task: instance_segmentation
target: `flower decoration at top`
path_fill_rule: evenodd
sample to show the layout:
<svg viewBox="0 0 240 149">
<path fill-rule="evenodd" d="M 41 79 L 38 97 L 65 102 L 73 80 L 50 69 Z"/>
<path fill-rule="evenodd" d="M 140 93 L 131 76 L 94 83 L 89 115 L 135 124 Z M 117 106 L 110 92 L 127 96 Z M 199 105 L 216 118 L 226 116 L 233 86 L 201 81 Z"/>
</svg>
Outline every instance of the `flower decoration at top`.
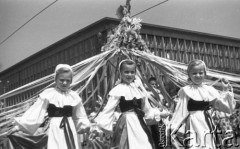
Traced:
<svg viewBox="0 0 240 149">
<path fill-rule="evenodd" d="M 115 28 L 114 29 L 110 29 L 107 36 L 107 43 L 102 47 L 102 51 L 105 51 L 113 49 L 125 49 L 129 50 L 132 49 L 139 50 L 143 51 L 150 52 L 145 42 L 142 38 L 140 34 L 141 25 L 141 21 L 143 21 L 139 18 L 131 18 L 130 15 L 130 8 L 131 8 L 130 4 L 130 0 L 127 0 L 126 5 L 124 6 L 120 6 L 117 10 L 116 14 L 121 20 L 120 24 Z"/>
</svg>

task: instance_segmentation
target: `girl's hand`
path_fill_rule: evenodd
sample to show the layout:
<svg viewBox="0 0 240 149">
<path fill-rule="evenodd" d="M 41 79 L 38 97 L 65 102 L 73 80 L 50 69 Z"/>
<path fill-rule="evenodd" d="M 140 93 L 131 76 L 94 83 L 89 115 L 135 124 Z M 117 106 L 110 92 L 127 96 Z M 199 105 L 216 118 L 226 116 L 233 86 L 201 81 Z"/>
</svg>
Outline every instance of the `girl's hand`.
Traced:
<svg viewBox="0 0 240 149">
<path fill-rule="evenodd" d="M 232 87 L 229 82 L 226 78 L 223 78 L 221 79 L 223 91 L 232 91 Z"/>
<path fill-rule="evenodd" d="M 90 126 L 90 132 L 93 133 L 97 134 L 101 132 L 100 128 L 97 126 L 97 123 L 91 123 Z"/>
<path fill-rule="evenodd" d="M 10 135 L 14 133 L 19 131 L 19 127 L 18 126 L 14 126 L 13 128 L 8 131 L 7 135 Z"/>
<path fill-rule="evenodd" d="M 164 111 L 160 113 L 160 117 L 162 118 L 166 118 L 171 115 L 173 115 L 168 111 Z"/>
<path fill-rule="evenodd" d="M 102 132 L 98 127 L 96 123 L 92 123 L 90 127 L 90 133 L 89 137 L 90 141 L 92 139 L 94 139 L 99 136 Z"/>
</svg>

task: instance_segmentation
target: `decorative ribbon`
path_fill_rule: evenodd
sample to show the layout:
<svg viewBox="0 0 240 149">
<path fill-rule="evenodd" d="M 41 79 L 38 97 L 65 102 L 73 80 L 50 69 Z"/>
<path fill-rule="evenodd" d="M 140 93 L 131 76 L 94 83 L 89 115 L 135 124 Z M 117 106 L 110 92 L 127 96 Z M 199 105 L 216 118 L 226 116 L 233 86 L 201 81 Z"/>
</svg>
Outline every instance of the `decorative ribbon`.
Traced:
<svg viewBox="0 0 240 149">
<path fill-rule="evenodd" d="M 140 124 L 142 127 L 144 131 L 148 137 L 148 139 L 153 148 L 154 148 L 153 145 L 154 144 L 152 136 L 145 122 L 144 121 L 143 117 L 144 117 L 145 114 L 141 109 L 137 108 L 142 106 L 138 104 L 140 103 L 136 101 L 138 100 L 135 98 L 133 100 L 134 110 L 137 115 L 137 116 L 139 120 Z"/>
<path fill-rule="evenodd" d="M 191 111 L 202 110 L 204 114 L 205 120 L 208 126 L 210 131 L 209 133 L 213 134 L 214 142 L 216 142 L 216 132 L 215 132 L 216 130 L 212 121 L 212 117 L 210 115 L 208 111 L 209 110 L 211 109 L 211 105 L 210 102 L 206 101 L 196 101 L 192 99 L 190 99 L 188 103 L 188 111 Z"/>
<path fill-rule="evenodd" d="M 70 127 L 69 123 L 68 118 L 67 116 L 64 116 L 60 124 L 60 128 L 63 128 L 64 129 L 64 133 L 68 149 L 76 149 L 75 143 L 74 140 L 73 134 Z"/>
</svg>

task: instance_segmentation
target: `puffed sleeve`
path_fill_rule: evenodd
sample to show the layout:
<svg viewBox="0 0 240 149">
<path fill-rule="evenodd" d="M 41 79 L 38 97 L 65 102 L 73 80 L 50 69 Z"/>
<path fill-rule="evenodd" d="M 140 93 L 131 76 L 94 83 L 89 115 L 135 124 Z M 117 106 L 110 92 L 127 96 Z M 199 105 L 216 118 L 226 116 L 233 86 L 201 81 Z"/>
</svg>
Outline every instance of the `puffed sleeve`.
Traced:
<svg viewBox="0 0 240 149">
<path fill-rule="evenodd" d="M 146 96 L 142 99 L 144 100 L 143 103 L 143 110 L 145 113 L 144 119 L 145 119 L 148 125 L 150 125 L 160 121 L 161 117 L 160 118 L 161 113 L 159 109 L 156 107 L 154 107 L 154 108 L 150 105 L 149 100 L 150 97 L 148 93 L 145 89 L 141 83 L 139 86 L 143 92 Z"/>
<path fill-rule="evenodd" d="M 178 93 L 177 99 L 178 98 L 176 107 L 175 107 L 173 115 L 170 124 L 171 122 L 171 125 L 172 129 L 176 128 L 180 126 L 184 118 L 185 119 L 188 115 L 189 113 L 187 109 L 188 99 L 188 97 L 184 91 L 183 88 L 181 88 Z"/>
<path fill-rule="evenodd" d="M 121 97 L 115 96 L 109 96 L 108 101 L 102 112 L 100 112 L 98 116 L 95 119 L 95 121 L 99 127 L 107 131 L 110 131 L 111 133 L 112 130 L 115 117 L 114 114 L 115 109 L 119 103 L 119 98 Z"/>
<path fill-rule="evenodd" d="M 186 138 L 181 136 L 184 136 L 186 133 L 186 120 L 189 115 L 189 113 L 187 109 L 187 104 L 189 99 L 185 92 L 184 92 L 183 88 L 181 88 L 178 93 L 177 99 L 178 98 L 176 107 L 174 111 L 173 115 L 170 121 L 167 125 L 167 127 L 166 129 L 168 133 L 167 134 L 171 139 L 171 143 L 173 143 L 178 149 L 180 145 L 179 142 L 180 141 L 185 141 L 181 139 L 183 139 Z"/>
<path fill-rule="evenodd" d="M 154 108 L 150 106 L 150 104 L 148 100 L 148 98 L 144 98 L 144 103 L 143 110 L 145 113 L 144 119 L 145 119 L 148 125 L 153 124 L 159 121 L 160 121 L 161 117 L 160 118 L 161 113 L 159 109 L 156 107 L 154 107 Z"/>
<path fill-rule="evenodd" d="M 33 135 L 42 123 L 43 123 L 45 115 L 47 110 L 48 104 L 48 100 L 40 96 L 34 104 L 20 117 L 16 117 L 15 120 L 15 122 L 19 129 L 24 132 L 29 134 Z"/>
<path fill-rule="evenodd" d="M 233 113 L 236 105 L 236 101 L 235 101 L 233 92 L 227 91 L 222 91 L 220 94 L 219 98 L 217 99 L 216 100 L 213 105 L 214 108 L 220 111 L 231 114 Z"/>
<path fill-rule="evenodd" d="M 88 129 L 90 126 L 90 122 L 88 118 L 84 107 L 82 103 L 82 100 L 77 94 L 76 92 L 75 99 L 76 97 L 78 101 L 79 101 L 77 105 L 75 106 L 74 106 L 73 110 L 73 114 L 72 116 L 74 123 L 76 127 L 77 132 L 80 133 L 84 133 L 86 129 Z"/>
</svg>

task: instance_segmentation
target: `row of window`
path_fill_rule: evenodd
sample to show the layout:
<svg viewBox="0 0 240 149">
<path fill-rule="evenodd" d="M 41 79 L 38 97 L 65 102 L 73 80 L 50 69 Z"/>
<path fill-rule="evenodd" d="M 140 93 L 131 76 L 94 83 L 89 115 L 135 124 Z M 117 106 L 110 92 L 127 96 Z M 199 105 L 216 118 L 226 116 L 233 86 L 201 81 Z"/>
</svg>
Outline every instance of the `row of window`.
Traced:
<svg viewBox="0 0 240 149">
<path fill-rule="evenodd" d="M 147 34 L 143 35 L 143 39 L 146 41 L 147 45 L 151 48 L 157 48 L 166 50 L 170 50 L 175 51 L 173 50 L 180 51 L 184 51 L 192 53 L 198 53 L 218 55 L 227 57 L 236 58 L 240 58 L 240 47 L 235 47 L 226 45 L 222 45 L 210 43 L 206 43 L 197 41 L 180 39 L 168 37 L 157 36 L 145 35 Z"/>
<path fill-rule="evenodd" d="M 228 69 L 228 71 L 232 72 L 236 72 L 240 71 L 240 47 L 235 47 L 231 46 L 214 44 L 210 43 L 205 43 L 196 41 L 186 40 L 168 37 L 154 36 L 144 34 L 143 37 L 146 42 L 152 51 L 153 52 L 157 55 L 177 61 L 181 62 L 186 63 L 193 59 L 200 59 L 205 60 L 206 64 L 211 68 L 222 70 L 224 70 Z"/>
<path fill-rule="evenodd" d="M 156 49 L 158 50 L 157 52 L 153 51 L 154 54 L 159 56 L 163 57 L 176 61 L 188 64 L 191 60 L 196 59 L 201 59 L 206 62 L 207 67 L 220 70 L 224 70 L 228 69 L 229 72 L 239 72 L 240 70 L 240 59 L 233 59 L 220 56 L 213 55 L 207 54 L 203 54 L 195 53 L 193 54 L 185 52 L 167 51 L 165 51 L 161 49 Z"/>
</svg>

